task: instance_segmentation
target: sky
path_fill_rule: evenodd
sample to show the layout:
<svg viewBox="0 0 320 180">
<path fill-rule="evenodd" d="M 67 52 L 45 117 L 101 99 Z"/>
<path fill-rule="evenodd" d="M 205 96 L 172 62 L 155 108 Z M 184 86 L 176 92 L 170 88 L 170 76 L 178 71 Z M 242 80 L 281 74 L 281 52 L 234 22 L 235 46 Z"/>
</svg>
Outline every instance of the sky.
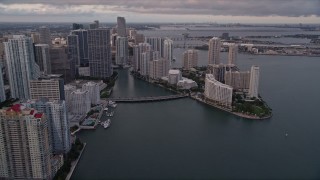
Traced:
<svg viewBox="0 0 320 180">
<path fill-rule="evenodd" d="M 211 23 L 279 23 L 292 24 L 301 23 L 305 24 L 312 23 L 320 24 L 320 0 L 0 0 L 0 22 L 91 22 L 96 19 L 102 22 L 115 22 L 117 16 L 124 16 L 128 22 L 163 22 L 182 23 L 186 22 Z"/>
</svg>

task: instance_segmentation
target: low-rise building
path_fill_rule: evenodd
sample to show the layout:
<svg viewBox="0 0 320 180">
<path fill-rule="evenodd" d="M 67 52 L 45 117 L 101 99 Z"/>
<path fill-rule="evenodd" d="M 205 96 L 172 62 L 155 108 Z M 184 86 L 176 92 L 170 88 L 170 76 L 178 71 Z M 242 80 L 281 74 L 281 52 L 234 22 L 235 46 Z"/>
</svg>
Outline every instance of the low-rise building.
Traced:
<svg viewBox="0 0 320 180">
<path fill-rule="evenodd" d="M 175 85 L 182 79 L 182 75 L 180 71 L 181 70 L 177 70 L 171 69 L 170 71 L 169 69 L 168 80 L 169 84 Z"/>
<path fill-rule="evenodd" d="M 178 88 L 183 89 L 190 89 L 196 87 L 198 87 L 197 83 L 194 81 L 190 79 L 182 77 L 182 80 L 179 80 L 177 84 Z"/>
</svg>

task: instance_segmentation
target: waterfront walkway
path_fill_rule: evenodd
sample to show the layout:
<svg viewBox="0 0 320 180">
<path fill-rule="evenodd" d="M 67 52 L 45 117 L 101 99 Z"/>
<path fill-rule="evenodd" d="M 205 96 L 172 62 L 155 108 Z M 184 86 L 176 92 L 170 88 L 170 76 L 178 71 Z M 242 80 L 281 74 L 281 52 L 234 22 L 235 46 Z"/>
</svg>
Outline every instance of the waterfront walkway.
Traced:
<svg viewBox="0 0 320 180">
<path fill-rule="evenodd" d="M 122 103 L 129 102 L 149 102 L 160 101 L 164 101 L 178 99 L 188 97 L 188 95 L 180 94 L 176 94 L 178 95 L 159 96 L 143 97 L 121 97 L 109 98 L 108 100 L 114 101 L 119 103 L 120 102 L 124 102 Z"/>
</svg>

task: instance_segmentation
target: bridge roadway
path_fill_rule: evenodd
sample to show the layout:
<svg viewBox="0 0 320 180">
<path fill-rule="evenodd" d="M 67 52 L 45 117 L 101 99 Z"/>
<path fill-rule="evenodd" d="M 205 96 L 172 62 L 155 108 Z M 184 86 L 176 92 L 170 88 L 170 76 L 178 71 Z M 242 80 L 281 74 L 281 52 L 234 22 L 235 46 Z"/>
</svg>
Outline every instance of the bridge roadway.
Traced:
<svg viewBox="0 0 320 180">
<path fill-rule="evenodd" d="M 157 96 L 143 97 L 126 97 L 110 98 L 106 99 L 109 100 L 114 101 L 118 103 L 123 102 L 123 103 L 128 102 L 147 102 L 160 101 L 164 101 L 178 99 L 188 97 L 188 95 L 180 94 L 176 94 L 178 95 L 161 96 Z"/>
</svg>

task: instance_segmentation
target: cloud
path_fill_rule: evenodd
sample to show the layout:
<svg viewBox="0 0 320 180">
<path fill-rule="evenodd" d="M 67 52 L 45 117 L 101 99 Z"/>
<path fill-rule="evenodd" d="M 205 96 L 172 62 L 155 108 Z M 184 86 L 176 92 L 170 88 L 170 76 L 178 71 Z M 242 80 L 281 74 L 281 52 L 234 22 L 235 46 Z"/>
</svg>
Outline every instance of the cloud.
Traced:
<svg viewBox="0 0 320 180">
<path fill-rule="evenodd" d="M 92 14 L 96 13 L 98 14 L 103 12 L 98 10 L 111 11 L 156 14 L 170 14 L 183 15 L 187 14 L 206 15 L 220 15 L 243 16 L 270 16 L 272 15 L 294 17 L 315 15 L 316 16 L 320 16 L 320 0 L 103 0 L 51 0 L 0 0 L 0 5 L 8 7 L 17 7 L 12 10 L 17 10 L 18 5 L 21 7 L 19 12 L 32 13 L 40 13 L 34 9 L 41 10 L 38 5 L 42 5 L 46 10 L 43 12 L 53 13 L 58 12 L 63 14 L 80 13 L 78 14 L 88 13 Z M 32 10 L 29 6 L 30 11 L 26 10 L 23 12 L 24 6 L 33 5 L 36 7 Z M 63 12 L 63 10 L 71 12 L 69 13 Z"/>
</svg>

